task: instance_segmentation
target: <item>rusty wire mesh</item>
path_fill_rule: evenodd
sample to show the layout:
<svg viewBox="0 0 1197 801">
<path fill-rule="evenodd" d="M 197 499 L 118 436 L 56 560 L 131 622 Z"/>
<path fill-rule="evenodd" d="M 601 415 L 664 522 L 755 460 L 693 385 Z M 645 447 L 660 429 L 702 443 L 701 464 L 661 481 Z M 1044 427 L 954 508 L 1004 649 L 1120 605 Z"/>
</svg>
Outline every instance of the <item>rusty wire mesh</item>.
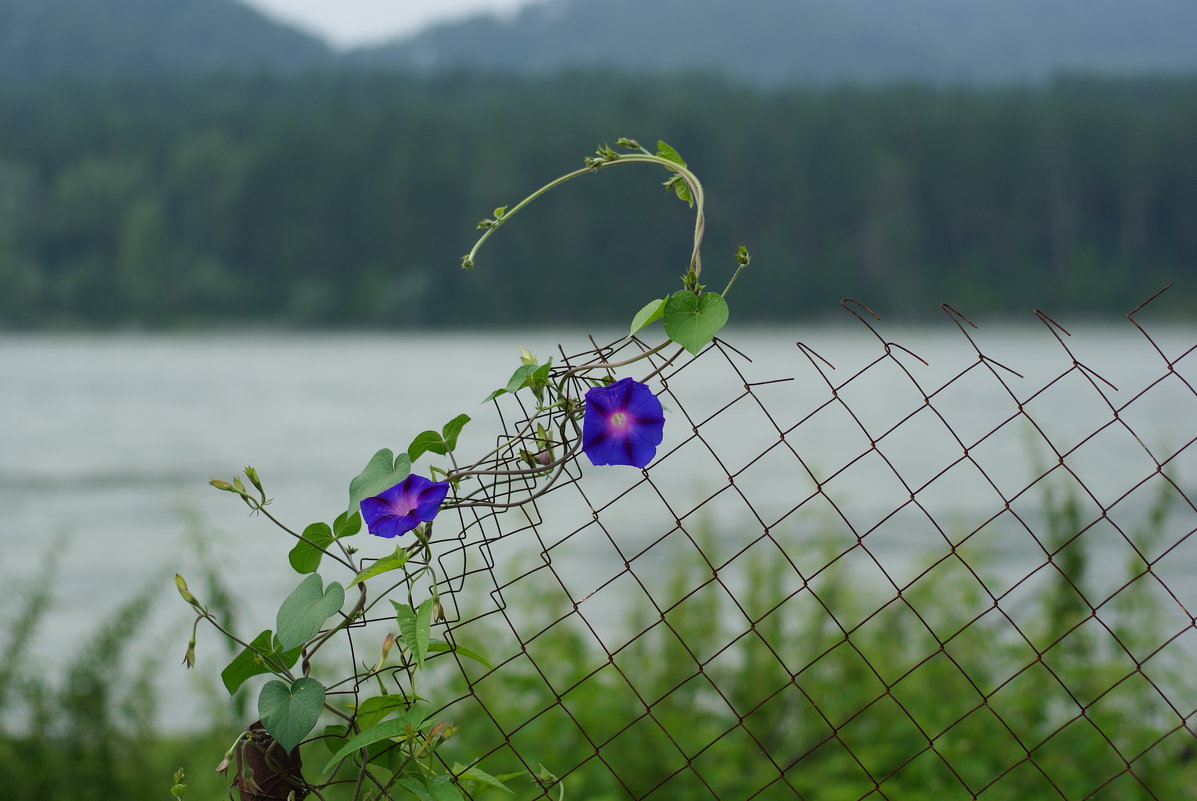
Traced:
<svg viewBox="0 0 1197 801">
<path fill-rule="evenodd" d="M 1133 311 L 1127 331 L 1142 338 L 1146 382 L 1117 388 L 1077 357 L 1067 332 L 1046 314 L 1041 348 L 1054 350 L 1053 371 L 1035 380 L 985 355 L 967 318 L 944 306 L 961 335 L 960 360 L 927 375 L 919 355 L 887 340 L 866 307 L 844 303 L 876 338 L 875 358 L 856 370 L 837 369 L 805 343 L 796 343 L 791 375 L 759 376 L 749 356 L 719 339 L 697 357 L 670 364 L 653 355 L 668 421 L 666 442 L 648 469 L 594 469 L 569 460 L 553 489 L 538 496 L 535 473 L 495 478 L 479 496 L 496 505 L 536 495 L 523 505 L 461 507 L 459 532 L 436 543 L 447 637 L 465 646 L 485 645 L 489 666 L 446 654 L 436 662 L 460 693 L 441 713 L 461 722 L 460 749 L 488 770 L 530 770 L 541 778 L 516 793 L 532 797 L 610 799 L 1193 798 L 1197 781 L 1197 578 L 1197 470 L 1197 346 L 1161 346 Z M 508 395 L 498 412 L 505 432 L 535 431 L 536 416 Z M 1162 402 L 1192 424 L 1163 438 L 1145 431 Z M 644 347 L 634 339 L 562 357 L 562 368 Z M 988 415 L 973 401 L 988 396 Z"/>
</svg>

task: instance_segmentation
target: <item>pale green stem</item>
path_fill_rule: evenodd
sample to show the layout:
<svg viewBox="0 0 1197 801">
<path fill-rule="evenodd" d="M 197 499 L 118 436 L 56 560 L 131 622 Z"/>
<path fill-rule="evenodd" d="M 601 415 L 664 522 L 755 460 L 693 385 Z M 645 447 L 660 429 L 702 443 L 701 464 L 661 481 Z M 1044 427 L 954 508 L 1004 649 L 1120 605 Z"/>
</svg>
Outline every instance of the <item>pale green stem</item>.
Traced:
<svg viewBox="0 0 1197 801">
<path fill-rule="evenodd" d="M 639 163 L 656 164 L 680 175 L 690 189 L 696 211 L 693 247 L 690 266 L 696 278 L 701 272 L 700 246 L 705 232 L 705 196 L 701 183 L 689 169 L 665 158 L 644 152 L 643 154 L 621 154 L 618 158 L 602 162 L 592 167 L 588 166 L 563 175 L 541 187 L 506 211 L 497 223 L 486 230 L 462 261 L 468 266 L 472 266 L 478 252 L 491 235 L 511 217 L 536 199 L 566 182 L 595 171 L 620 164 Z"/>
</svg>

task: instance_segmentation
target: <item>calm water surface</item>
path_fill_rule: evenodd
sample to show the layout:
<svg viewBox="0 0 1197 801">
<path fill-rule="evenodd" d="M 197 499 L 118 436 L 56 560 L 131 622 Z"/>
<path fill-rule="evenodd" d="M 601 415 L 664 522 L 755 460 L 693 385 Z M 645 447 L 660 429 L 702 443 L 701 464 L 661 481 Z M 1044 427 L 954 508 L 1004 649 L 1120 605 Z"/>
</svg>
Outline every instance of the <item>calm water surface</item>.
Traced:
<svg viewBox="0 0 1197 801">
<path fill-rule="evenodd" d="M 246 632 L 272 627 L 274 606 L 296 581 L 285 568 L 287 538 L 205 483 L 253 464 L 265 479 L 275 514 L 298 527 L 335 516 L 346 505 L 348 481 L 380 446 L 402 451 L 412 436 L 463 411 L 476 417 L 462 437 L 461 453 L 482 452 L 497 434 L 490 412 L 478 402 L 515 369 L 521 344 L 539 355 L 585 348 L 584 334 L 571 331 L 435 335 L 219 335 L 5 336 L 0 343 L 0 587 L 38 580 L 45 553 L 57 547 L 56 602 L 36 646 L 42 657 L 73 651 L 103 616 L 140 587 L 154 586 L 161 601 L 143 649 L 163 660 L 166 687 L 179 690 L 195 679 L 176 666 L 185 646 L 187 611 L 174 592 L 170 576 L 192 564 L 198 547 L 222 562 L 246 606 Z M 863 328 L 730 330 L 726 338 L 748 357 L 683 371 L 671 385 L 680 404 L 667 400 L 667 434 L 654 475 L 676 497 L 703 497 L 728 486 L 727 472 L 737 473 L 741 496 L 725 493 L 705 512 L 716 531 L 756 531 L 779 520 L 820 481 L 858 531 L 869 531 L 898 576 L 918 574 L 917 551 L 934 542 L 917 531 L 891 533 L 880 521 L 916 489 L 937 515 L 968 531 L 992 511 L 998 491 L 969 470 L 933 478 L 962 451 L 926 409 L 881 438 L 923 403 L 903 365 L 928 395 L 958 373 L 966 374 L 932 400 L 969 446 L 1024 405 L 1061 451 L 1068 451 L 1114 417 L 1053 337 L 1041 325 L 984 327 L 975 335 L 986 355 L 1023 375 L 1002 374 L 1013 396 L 977 365 L 977 355 L 951 324 L 931 328 L 886 329 L 886 335 L 929 363 L 899 353 L 846 385 L 839 394 L 858 417 L 856 424 L 829 400 L 828 385 L 794 343 L 800 340 L 836 366 L 831 380 L 841 383 L 884 354 L 879 342 Z M 1151 472 L 1144 445 L 1162 459 L 1179 450 L 1169 467 L 1197 498 L 1197 446 L 1181 449 L 1197 435 L 1197 399 L 1178 379 L 1197 385 L 1197 353 L 1179 360 L 1175 376 L 1137 330 L 1126 324 L 1075 329 L 1069 343 L 1079 360 L 1113 385 L 1102 389 L 1120 407 L 1156 381 L 1123 415 L 1141 441 L 1116 424 L 1075 452 L 1078 477 L 1107 505 Z M 1055 458 L 1027 426 L 1010 426 L 975 449 L 987 475 L 1003 492 Z M 615 566 L 637 550 L 635 538 L 652 539 L 659 514 L 629 501 L 610 515 L 632 532 L 626 542 L 575 537 L 552 553 L 553 560 L 595 574 L 596 558 Z M 1189 538 L 1161 566 L 1191 610 L 1197 608 L 1197 545 Z M 639 478 L 637 471 L 597 471 L 586 465 L 587 485 L 597 506 Z M 992 544 L 1012 575 L 1043 558 L 1025 537 Z M 1174 360 L 1197 344 L 1197 326 L 1172 326 L 1151 333 Z M 572 495 L 571 506 L 548 503 L 549 527 L 568 534 L 591 517 Z M 1127 550 L 1114 537 L 1098 577 L 1123 569 Z M 871 440 L 908 481 L 905 487 L 876 458 L 855 461 Z M 755 389 L 770 414 L 746 396 L 736 368 L 750 381 L 796 379 Z M 727 405 L 728 409 L 700 427 L 709 446 L 687 440 L 696 424 Z M 1124 516 L 1143 513 L 1147 492 L 1120 505 Z M 781 430 L 807 467 L 777 446 Z M 195 673 L 211 681 L 221 667 L 210 662 Z M 1036 396 L 1046 382 L 1063 373 L 1065 378 Z M 201 639 L 201 661 L 214 638 Z"/>
</svg>

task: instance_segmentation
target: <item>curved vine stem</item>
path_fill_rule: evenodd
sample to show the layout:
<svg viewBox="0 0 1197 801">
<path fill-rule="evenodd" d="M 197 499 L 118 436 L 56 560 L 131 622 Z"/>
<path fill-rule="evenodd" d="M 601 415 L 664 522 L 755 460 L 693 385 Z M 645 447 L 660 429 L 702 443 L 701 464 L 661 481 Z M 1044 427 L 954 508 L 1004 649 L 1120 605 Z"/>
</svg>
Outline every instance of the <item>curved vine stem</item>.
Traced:
<svg viewBox="0 0 1197 801">
<path fill-rule="evenodd" d="M 695 224 L 690 269 L 696 279 L 701 273 L 701 261 L 700 250 L 705 231 L 705 194 L 700 181 L 686 166 L 665 157 L 653 154 L 643 148 L 639 148 L 640 152 L 616 153 L 607 148 L 600 157 L 587 159 L 587 166 L 561 176 L 539 188 L 510 208 L 497 215 L 497 219 L 485 220 L 480 224 L 487 229 L 462 260 L 462 267 L 468 269 L 474 267 L 477 254 L 488 239 L 512 216 L 548 192 L 578 177 L 621 164 L 645 163 L 658 165 L 679 175 L 689 188 L 695 209 Z"/>
</svg>

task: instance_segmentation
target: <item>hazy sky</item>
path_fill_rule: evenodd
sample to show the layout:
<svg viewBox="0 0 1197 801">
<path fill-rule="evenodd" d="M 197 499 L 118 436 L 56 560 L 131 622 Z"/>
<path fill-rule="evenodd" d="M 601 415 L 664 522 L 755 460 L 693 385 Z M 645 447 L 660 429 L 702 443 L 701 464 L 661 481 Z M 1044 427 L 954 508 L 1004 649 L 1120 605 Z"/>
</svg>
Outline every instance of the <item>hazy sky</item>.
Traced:
<svg viewBox="0 0 1197 801">
<path fill-rule="evenodd" d="M 485 11 L 510 11 L 528 3 L 531 0 L 240 0 L 274 18 L 297 26 L 321 36 L 338 47 L 369 43 L 413 32 L 433 22 L 458 18 Z"/>
</svg>

